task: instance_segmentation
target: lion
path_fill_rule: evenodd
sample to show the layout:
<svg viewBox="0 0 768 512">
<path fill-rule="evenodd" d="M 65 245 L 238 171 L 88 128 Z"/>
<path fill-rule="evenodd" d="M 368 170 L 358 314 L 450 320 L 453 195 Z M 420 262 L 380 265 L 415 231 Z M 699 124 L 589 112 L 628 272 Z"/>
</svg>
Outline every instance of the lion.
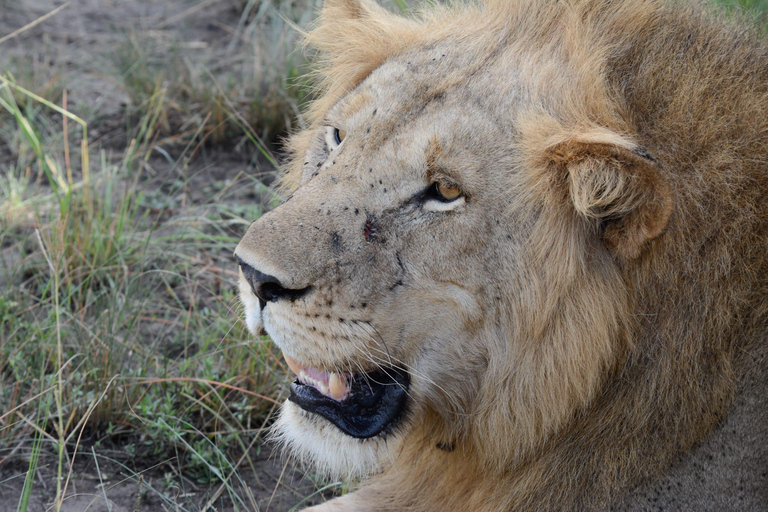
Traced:
<svg viewBox="0 0 768 512">
<path fill-rule="evenodd" d="M 316 507 L 312 511 L 534 511 L 647 510 L 651 503 L 679 510 L 766 508 L 767 404 L 765 396 L 768 313 L 768 48 L 756 31 L 691 3 L 650 0 L 492 0 L 433 5 L 406 17 L 388 11 L 371 0 L 326 0 L 307 42 L 317 50 L 319 96 L 306 111 L 307 128 L 291 136 L 283 184 L 288 199 L 252 224 L 236 248 L 245 321 L 252 333 L 268 333 L 297 377 L 274 428 L 289 451 L 333 478 L 349 478 L 358 489 Z M 727 414 L 741 389 L 751 389 L 737 416 Z M 707 445 L 711 435 L 727 445 Z M 741 424 L 747 437 L 730 432 Z"/>
</svg>

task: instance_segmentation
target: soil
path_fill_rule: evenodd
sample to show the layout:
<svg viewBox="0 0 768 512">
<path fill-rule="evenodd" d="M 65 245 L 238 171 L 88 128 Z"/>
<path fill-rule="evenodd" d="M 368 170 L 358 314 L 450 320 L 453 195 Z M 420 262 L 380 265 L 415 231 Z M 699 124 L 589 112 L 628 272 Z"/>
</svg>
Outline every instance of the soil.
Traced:
<svg viewBox="0 0 768 512">
<path fill-rule="evenodd" d="M 316 493 L 317 486 L 290 462 L 265 449 L 265 455 L 255 458 L 253 469 L 239 469 L 238 475 L 242 482 L 233 480 L 230 484 L 244 504 L 234 505 L 227 491 L 220 483 L 200 484 L 175 474 L 168 465 L 142 470 L 129 469 L 116 463 L 99 462 L 98 469 L 93 459 L 82 454 L 75 463 L 61 512 L 196 512 L 200 511 L 221 512 L 249 511 L 270 512 L 287 512 L 301 502 L 300 508 L 323 502 L 329 494 Z M 40 466 L 27 511 L 34 512 L 53 510 L 56 491 L 55 461 L 51 460 Z M 23 489 L 26 466 L 16 463 L 0 468 L 0 512 L 15 512 Z M 242 484 L 246 485 L 254 501 L 249 501 Z"/>
</svg>

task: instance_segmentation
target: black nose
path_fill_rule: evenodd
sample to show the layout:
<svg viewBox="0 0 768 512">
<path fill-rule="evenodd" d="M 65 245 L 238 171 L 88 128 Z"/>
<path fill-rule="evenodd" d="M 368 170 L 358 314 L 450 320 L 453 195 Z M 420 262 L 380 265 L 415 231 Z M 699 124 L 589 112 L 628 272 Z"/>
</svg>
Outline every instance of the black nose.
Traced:
<svg viewBox="0 0 768 512">
<path fill-rule="evenodd" d="M 267 302 L 276 302 L 282 298 L 293 300 L 297 299 L 308 293 L 311 287 L 299 289 L 292 289 L 284 287 L 276 277 L 263 273 L 244 262 L 242 259 L 236 256 L 238 262 L 247 281 L 250 285 L 253 292 L 258 298 L 263 309 Z"/>
</svg>

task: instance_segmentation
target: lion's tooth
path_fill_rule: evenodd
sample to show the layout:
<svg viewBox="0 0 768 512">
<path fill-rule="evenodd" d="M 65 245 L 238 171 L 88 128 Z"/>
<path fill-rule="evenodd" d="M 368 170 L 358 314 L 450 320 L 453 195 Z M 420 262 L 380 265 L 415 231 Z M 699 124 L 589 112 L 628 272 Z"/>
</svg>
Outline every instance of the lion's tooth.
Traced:
<svg viewBox="0 0 768 512">
<path fill-rule="evenodd" d="M 339 375 L 336 373 L 331 373 L 329 380 L 329 386 L 330 392 L 333 398 L 338 399 L 342 398 L 346 391 L 346 383 L 344 377 Z"/>
<path fill-rule="evenodd" d="M 316 385 L 318 387 L 322 394 L 327 395 L 328 395 L 329 391 L 328 387 L 323 383 L 321 382 L 317 382 Z"/>
<path fill-rule="evenodd" d="M 301 364 L 291 357 L 284 353 L 283 356 L 290 369 L 297 375 L 299 375 L 303 372 L 303 368 Z"/>
</svg>

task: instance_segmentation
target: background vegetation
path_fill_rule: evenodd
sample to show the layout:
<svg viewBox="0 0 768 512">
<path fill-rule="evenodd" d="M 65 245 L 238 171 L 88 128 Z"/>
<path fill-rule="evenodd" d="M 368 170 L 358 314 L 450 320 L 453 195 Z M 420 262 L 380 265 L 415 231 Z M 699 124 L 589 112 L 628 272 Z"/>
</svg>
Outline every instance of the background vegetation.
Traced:
<svg viewBox="0 0 768 512">
<path fill-rule="evenodd" d="M 111 3 L 86 0 L 64 4 L 33 0 L 13 3 L 0 0 L 4 14 L 0 26 L 0 498 L 0 510 L 231 510 L 265 510 L 286 480 L 282 462 L 263 463 L 261 452 L 263 434 L 286 390 L 287 372 L 278 352 L 267 340 L 252 340 L 241 323 L 232 250 L 249 223 L 280 200 L 268 189 L 280 158 L 278 140 L 301 123 L 298 113 L 313 91 L 302 77 L 307 70 L 304 54 L 295 50 L 299 27 L 306 27 L 322 0 L 182 0 L 148 3 L 139 0 Z M 747 7 L 758 17 L 768 12 L 768 0 L 721 0 L 728 9 Z M 311 481 L 288 486 L 287 503 L 294 504 L 319 490 Z M 76 486 L 90 477 L 94 491 L 76 492 Z M 404 0 L 390 1 L 391 9 L 408 9 Z"/>
</svg>

